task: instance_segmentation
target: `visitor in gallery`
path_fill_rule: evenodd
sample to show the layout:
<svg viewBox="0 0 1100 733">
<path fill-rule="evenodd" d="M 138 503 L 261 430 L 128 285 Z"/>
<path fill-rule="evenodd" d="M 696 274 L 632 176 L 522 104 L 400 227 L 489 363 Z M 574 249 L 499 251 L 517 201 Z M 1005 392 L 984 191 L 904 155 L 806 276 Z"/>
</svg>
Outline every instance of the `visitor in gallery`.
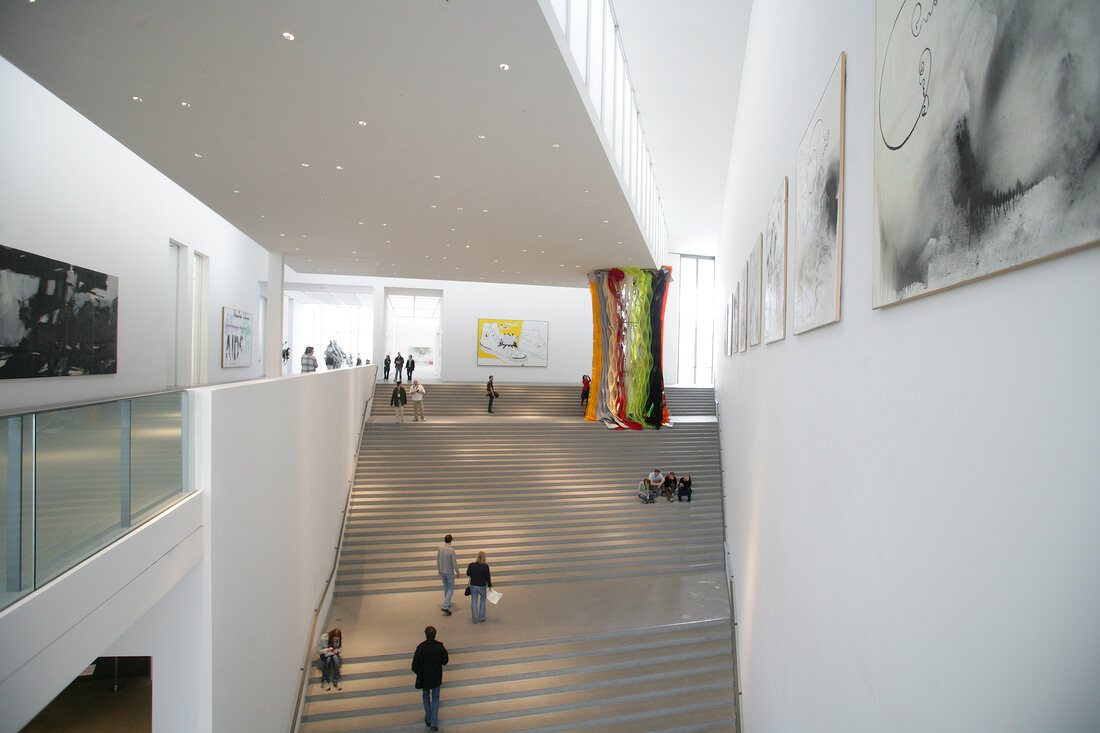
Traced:
<svg viewBox="0 0 1100 733">
<path fill-rule="evenodd" d="M 425 393 L 425 388 L 414 378 L 409 393 L 409 398 L 412 403 L 413 409 L 414 421 L 427 421 L 424 415 L 423 400 Z"/>
<path fill-rule="evenodd" d="M 586 408 L 588 404 L 591 380 L 590 376 L 586 374 L 582 376 L 581 406 Z"/>
<path fill-rule="evenodd" d="M 399 351 L 393 361 L 393 362 L 395 372 L 394 377 L 396 383 L 401 381 L 404 359 Z"/>
<path fill-rule="evenodd" d="M 383 376 L 384 380 L 388 381 L 390 372 L 391 364 L 391 358 L 389 354 L 387 354 L 384 360 L 383 365 Z"/>
<path fill-rule="evenodd" d="M 420 643 L 414 653 L 411 668 L 416 675 L 415 688 L 422 690 L 422 697 L 425 714 L 425 725 L 433 731 L 438 731 L 438 715 L 440 691 L 442 680 L 443 667 L 449 663 L 449 655 L 444 645 L 436 639 L 437 630 L 432 626 L 426 626 L 425 631 L 425 641 Z"/>
<path fill-rule="evenodd" d="M 670 471 L 664 478 L 661 487 L 662 496 L 670 502 L 674 500 L 676 494 L 677 480 L 674 472 Z"/>
<path fill-rule="evenodd" d="M 399 423 L 403 423 L 403 412 L 404 408 L 407 403 L 407 393 L 399 379 L 393 391 L 390 404 L 395 410 L 395 422 Z"/>
<path fill-rule="evenodd" d="M 341 667 L 342 633 L 340 627 L 336 627 L 322 634 L 318 644 L 318 649 L 322 674 L 321 686 L 324 691 L 330 690 L 330 679 L 337 690 L 341 690 Z"/>
<path fill-rule="evenodd" d="M 655 487 L 660 488 L 664 481 L 664 477 L 659 468 L 655 468 L 652 473 L 647 476 L 647 480 Z"/>
<path fill-rule="evenodd" d="M 473 623 L 484 622 L 486 617 L 486 599 L 487 589 L 492 587 L 490 568 L 486 560 L 486 555 L 484 551 L 479 551 L 476 561 L 469 563 L 466 573 L 469 579 L 471 594 L 471 610 Z"/>
<path fill-rule="evenodd" d="M 314 347 L 310 346 L 307 346 L 304 353 L 301 358 L 301 373 L 312 373 L 317 371 L 318 363 L 316 356 L 314 354 Z"/>
<path fill-rule="evenodd" d="M 647 478 L 640 481 L 637 488 L 637 495 L 643 504 L 654 504 L 657 493 L 656 489 L 650 481 Z"/>
<path fill-rule="evenodd" d="M 692 487 L 692 480 L 690 474 L 680 477 L 677 492 L 677 502 L 682 501 L 686 496 L 686 501 L 690 503 L 691 501 Z"/>
<path fill-rule="evenodd" d="M 411 354 L 405 363 L 405 367 L 408 381 L 412 379 L 413 372 L 415 368 L 415 361 Z"/>
<path fill-rule="evenodd" d="M 458 568 L 455 549 L 452 544 L 453 537 L 448 533 L 444 538 L 444 543 L 437 548 L 437 571 L 441 577 L 444 594 L 443 604 L 441 609 L 445 616 L 451 616 L 450 606 L 454 588 L 455 578 L 461 574 Z"/>
<path fill-rule="evenodd" d="M 500 396 L 499 394 L 495 389 L 494 383 L 492 374 L 490 375 L 486 386 L 486 395 L 488 398 L 488 414 L 493 412 L 492 408 L 494 399 Z"/>
</svg>

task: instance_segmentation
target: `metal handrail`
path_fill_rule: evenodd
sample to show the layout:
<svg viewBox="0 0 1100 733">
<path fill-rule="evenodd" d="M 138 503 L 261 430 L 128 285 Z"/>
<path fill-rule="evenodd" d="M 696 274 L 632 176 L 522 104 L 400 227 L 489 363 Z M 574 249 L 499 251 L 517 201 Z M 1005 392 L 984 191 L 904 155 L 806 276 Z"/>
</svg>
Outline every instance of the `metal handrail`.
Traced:
<svg viewBox="0 0 1100 733">
<path fill-rule="evenodd" d="M 352 464 L 352 475 L 348 482 L 348 487 L 340 533 L 330 572 L 315 609 L 306 645 L 305 662 L 300 669 L 299 685 L 289 729 L 290 733 L 297 733 L 300 725 L 300 715 L 313 654 L 316 643 L 317 627 L 321 610 L 329 593 L 336 574 L 342 551 L 344 535 L 346 530 L 354 486 L 355 472 L 362 446 L 362 433 L 366 429 L 375 395 L 374 385 L 372 385 L 371 394 L 366 401 L 359 433 L 360 438 L 357 442 Z"/>
</svg>

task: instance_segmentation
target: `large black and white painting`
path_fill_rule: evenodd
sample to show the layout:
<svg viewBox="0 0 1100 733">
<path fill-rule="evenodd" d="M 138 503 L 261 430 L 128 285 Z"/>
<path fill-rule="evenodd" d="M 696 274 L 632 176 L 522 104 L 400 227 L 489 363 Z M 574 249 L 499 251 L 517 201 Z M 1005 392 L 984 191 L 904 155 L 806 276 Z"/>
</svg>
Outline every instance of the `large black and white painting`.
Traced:
<svg viewBox="0 0 1100 733">
<path fill-rule="evenodd" d="M 107 374 L 117 373 L 117 355 L 118 277 L 0 245 L 0 378 L 21 378 Z"/>
<path fill-rule="evenodd" d="M 770 208 L 763 237 L 764 256 L 763 308 L 764 343 L 771 343 L 785 338 L 786 294 L 787 216 L 788 180 L 785 176 L 783 182 Z"/>
<path fill-rule="evenodd" d="M 1100 238 L 1100 5 L 1096 0 L 969 0 L 909 2 L 879 0 L 876 21 L 874 307 L 890 305 L 1093 244 Z"/>
<path fill-rule="evenodd" d="M 762 273 L 762 236 L 758 235 L 755 243 L 750 252 L 748 263 L 748 342 L 749 346 L 759 345 L 761 341 L 761 295 L 762 285 L 761 281 Z"/>
<path fill-rule="evenodd" d="M 796 211 L 797 233 L 793 256 L 794 275 L 793 288 L 793 326 L 795 333 L 802 333 L 838 321 L 840 317 L 843 225 L 844 133 L 846 55 L 841 53 L 798 149 L 796 161 Z"/>
</svg>

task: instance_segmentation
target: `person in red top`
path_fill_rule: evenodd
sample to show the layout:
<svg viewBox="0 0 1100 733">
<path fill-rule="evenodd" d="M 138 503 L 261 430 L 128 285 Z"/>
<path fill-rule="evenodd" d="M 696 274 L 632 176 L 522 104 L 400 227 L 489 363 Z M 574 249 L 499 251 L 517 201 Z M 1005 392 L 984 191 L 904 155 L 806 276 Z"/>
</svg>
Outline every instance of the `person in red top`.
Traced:
<svg viewBox="0 0 1100 733">
<path fill-rule="evenodd" d="M 586 408 L 588 403 L 591 380 L 590 376 L 586 374 L 582 376 L 582 383 L 581 402 L 582 406 Z"/>
</svg>

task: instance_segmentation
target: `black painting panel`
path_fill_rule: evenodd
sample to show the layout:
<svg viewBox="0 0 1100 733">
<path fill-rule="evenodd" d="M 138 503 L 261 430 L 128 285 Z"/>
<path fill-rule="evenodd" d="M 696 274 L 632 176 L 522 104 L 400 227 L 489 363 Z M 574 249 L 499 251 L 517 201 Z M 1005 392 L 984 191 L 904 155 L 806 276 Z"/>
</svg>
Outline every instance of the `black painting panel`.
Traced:
<svg viewBox="0 0 1100 733">
<path fill-rule="evenodd" d="M 117 277 L 0 245 L 0 378 L 22 378 L 117 373 Z"/>
</svg>

